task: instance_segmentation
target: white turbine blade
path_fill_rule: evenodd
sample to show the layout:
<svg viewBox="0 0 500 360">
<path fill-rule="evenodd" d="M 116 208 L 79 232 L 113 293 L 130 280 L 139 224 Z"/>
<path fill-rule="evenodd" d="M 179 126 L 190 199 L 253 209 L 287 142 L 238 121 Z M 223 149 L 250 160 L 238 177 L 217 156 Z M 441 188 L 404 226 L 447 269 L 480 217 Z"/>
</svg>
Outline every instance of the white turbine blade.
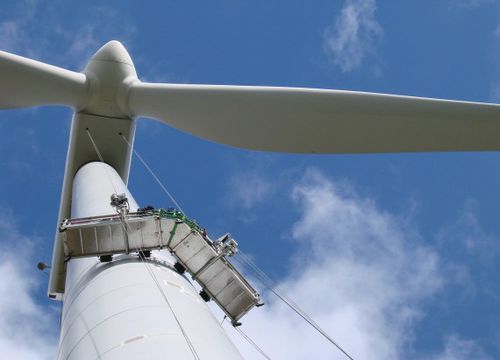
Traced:
<svg viewBox="0 0 500 360">
<path fill-rule="evenodd" d="M 27 107 L 43 105 L 66 105 L 77 109 L 87 101 L 87 90 L 86 75 L 43 63 L 5 52 L 0 51 L 0 109 Z"/>
<path fill-rule="evenodd" d="M 475 151 L 500 149 L 500 105 L 347 91 L 293 88 L 198 85 L 157 84 L 136 82 L 130 88 L 128 102 L 130 113 L 135 116 L 143 116 L 160 120 L 174 127 L 197 136 L 217 142 L 243 148 L 270 151 L 302 153 L 373 153 L 439 151 Z"/>
</svg>

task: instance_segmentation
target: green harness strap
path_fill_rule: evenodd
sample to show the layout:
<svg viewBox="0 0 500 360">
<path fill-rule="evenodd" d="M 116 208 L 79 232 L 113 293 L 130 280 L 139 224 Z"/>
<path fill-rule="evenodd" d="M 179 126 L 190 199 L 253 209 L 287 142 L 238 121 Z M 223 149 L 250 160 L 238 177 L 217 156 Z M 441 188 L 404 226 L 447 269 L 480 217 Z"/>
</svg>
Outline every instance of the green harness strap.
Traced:
<svg viewBox="0 0 500 360">
<path fill-rule="evenodd" d="M 176 232 L 176 229 L 178 225 L 178 224 L 177 220 L 174 224 L 174 225 L 171 231 L 170 232 L 170 236 L 167 242 L 166 246 L 169 247 L 170 244 Z"/>
<path fill-rule="evenodd" d="M 161 218 L 165 218 L 175 220 L 174 226 L 169 233 L 170 235 L 166 245 L 168 248 L 172 240 L 175 235 L 178 224 L 182 222 L 188 225 L 192 230 L 204 235 L 204 230 L 195 221 L 190 219 L 185 216 L 182 212 L 174 210 L 170 211 L 160 208 L 158 209 L 151 210 L 146 213 L 158 216 Z"/>
</svg>

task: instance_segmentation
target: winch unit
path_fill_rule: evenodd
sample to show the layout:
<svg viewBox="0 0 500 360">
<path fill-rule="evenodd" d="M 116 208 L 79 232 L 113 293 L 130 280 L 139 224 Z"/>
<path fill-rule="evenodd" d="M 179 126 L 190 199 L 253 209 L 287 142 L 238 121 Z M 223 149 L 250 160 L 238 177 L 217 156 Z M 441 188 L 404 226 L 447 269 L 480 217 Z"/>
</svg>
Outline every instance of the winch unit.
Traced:
<svg viewBox="0 0 500 360">
<path fill-rule="evenodd" d="M 238 320 L 261 301 L 259 295 L 231 263 L 228 259 L 237 252 L 237 242 L 228 234 L 215 241 L 211 240 L 203 229 L 179 211 L 148 208 L 137 212 L 128 212 L 125 199 L 113 194 L 111 204 L 117 208 L 118 214 L 74 219 L 65 219 L 61 224 L 59 230 L 63 238 L 65 257 L 73 258 L 96 256 L 110 261 L 112 255 L 124 253 L 138 253 L 142 258 L 152 250 L 168 249 L 181 266 L 177 265 L 177 269 L 185 268 L 192 277 L 202 288 L 206 299 L 212 298 L 232 321 L 233 325 L 238 325 Z"/>
</svg>

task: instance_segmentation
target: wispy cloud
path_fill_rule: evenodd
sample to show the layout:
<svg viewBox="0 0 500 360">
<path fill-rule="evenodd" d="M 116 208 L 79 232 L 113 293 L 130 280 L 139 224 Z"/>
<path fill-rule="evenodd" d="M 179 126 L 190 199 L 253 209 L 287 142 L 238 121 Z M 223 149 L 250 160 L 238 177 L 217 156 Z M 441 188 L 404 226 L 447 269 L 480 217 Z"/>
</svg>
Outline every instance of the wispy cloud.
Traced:
<svg viewBox="0 0 500 360">
<path fill-rule="evenodd" d="M 293 199 L 302 215 L 293 227 L 294 245 L 297 249 L 290 275 L 279 283 L 279 287 L 286 296 L 296 300 L 319 324 L 355 358 L 364 359 L 394 359 L 405 358 L 414 353 L 412 347 L 417 325 L 425 316 L 425 305 L 446 287 L 447 274 L 435 249 L 425 246 L 415 226 L 406 218 L 389 213 L 379 208 L 371 199 L 361 197 L 354 191 L 330 180 L 317 170 L 310 170 L 293 189 Z M 308 358 L 321 359 L 344 359 L 343 355 L 274 298 L 266 296 L 266 306 L 252 311 L 244 320 L 243 329 L 273 358 L 300 359 Z M 255 352 L 234 332 L 234 339 L 248 358 L 255 358 Z M 443 355 L 454 346 L 452 342 Z"/>
<path fill-rule="evenodd" d="M 496 75 L 491 85 L 490 96 L 490 101 L 498 103 L 500 102 L 500 68 L 497 64 Z M 499 21 L 496 28 L 494 31 L 494 38 L 496 42 L 495 47 L 496 45 L 496 48 L 497 58 L 499 54 L 500 56 L 500 23 Z"/>
<path fill-rule="evenodd" d="M 107 41 L 114 39 L 126 42 L 130 42 L 136 31 L 135 26 L 127 20 L 127 16 L 114 8 L 103 5 L 86 5 L 75 10 L 76 5 L 72 5 L 61 1 L 54 1 L 41 7 L 36 0 L 24 0 L 17 4 L 18 11 L 0 19 L 0 49 L 49 62 L 54 62 L 80 70 L 94 52 Z M 71 18 L 60 16 L 60 10 L 65 7 L 70 7 Z"/>
<path fill-rule="evenodd" d="M 455 251 L 463 251 L 469 257 L 473 256 L 479 258 L 485 267 L 495 262 L 500 252 L 500 245 L 498 239 L 485 231 L 482 226 L 478 215 L 477 204 L 474 200 L 468 199 L 465 203 L 464 207 L 460 211 L 456 220 L 452 223 L 442 228 L 437 235 L 437 239 L 444 246 L 450 246 L 456 249 Z"/>
<path fill-rule="evenodd" d="M 451 335 L 446 338 L 443 351 L 431 359 L 436 360 L 466 360 L 470 359 L 481 360 L 492 360 L 493 358 L 487 355 L 484 351 L 475 341 L 467 340 L 455 335 Z"/>
<path fill-rule="evenodd" d="M 500 101 L 500 67 L 497 60 L 500 55 L 500 19 L 497 16 L 496 27 L 492 29 L 491 38 L 493 39 L 492 48 L 494 52 L 496 60 L 495 65 L 496 70 L 493 75 L 490 87 L 489 101 L 499 103 Z M 456 8 L 462 11 L 466 11 L 472 8 L 477 8 L 481 6 L 486 4 L 490 5 L 490 9 L 483 9 L 488 12 L 495 11 L 497 14 L 500 9 L 499 2 L 494 0 L 490 1 L 486 0 L 471 0 L 469 1 L 465 0 L 457 1 L 458 4 L 454 4 Z"/>
<path fill-rule="evenodd" d="M 80 68 L 83 67 L 95 51 L 107 42 L 113 39 L 119 40 L 123 42 L 131 42 L 136 32 L 136 28 L 131 22 L 127 21 L 127 17 L 111 7 L 103 6 L 93 6 L 88 12 L 84 18 L 76 19 L 77 27 L 72 24 L 71 28 L 66 27 L 58 29 L 59 36 L 65 39 L 69 45 L 68 50 L 62 55 L 66 59 L 72 59 L 76 66 Z M 87 18 L 93 19 L 90 22 Z"/>
<path fill-rule="evenodd" d="M 24 54 L 24 55 L 37 58 L 38 56 L 37 50 L 32 46 L 30 46 L 29 35 L 29 29 L 37 10 L 38 1 L 34 0 L 22 0 L 17 3 L 17 12 L 5 18 L 0 18 L 0 49 L 6 51 Z"/>
<path fill-rule="evenodd" d="M 455 7 L 456 8 L 460 8 L 467 9 L 476 8 L 482 5 L 494 3 L 496 1 L 494 0 L 450 0 L 451 6 Z"/>
<path fill-rule="evenodd" d="M 344 72 L 349 72 L 359 68 L 367 56 L 375 52 L 375 46 L 377 42 L 383 35 L 383 30 L 375 16 L 376 10 L 376 0 L 346 0 L 340 14 L 336 18 L 334 25 L 326 29 L 324 35 L 324 43 L 326 51 L 331 57 L 333 63 L 339 67 Z"/>
<path fill-rule="evenodd" d="M 10 20 L 7 20 L 0 23 L 0 47 L 7 51 L 15 51 L 17 45 L 22 37 L 20 33 L 20 26 L 19 22 L 14 21 Z"/>
<path fill-rule="evenodd" d="M 238 172 L 232 175 L 229 181 L 229 200 L 232 205 L 241 207 L 246 210 L 265 200 L 266 198 L 271 192 L 273 188 L 273 183 L 258 171 L 246 171 L 244 172 Z"/>
<path fill-rule="evenodd" d="M 2 358 L 9 359 L 36 360 L 50 359 L 54 358 L 58 331 L 57 315 L 53 308 L 41 306 L 34 298 L 34 291 L 38 286 L 33 273 L 35 272 L 33 254 L 28 250 L 33 248 L 34 242 L 17 230 L 9 217 L 2 213 L 0 217 L 0 236 L 2 240 L 0 248 L 0 276 L 3 280 L 0 284 L 0 351 Z"/>
</svg>

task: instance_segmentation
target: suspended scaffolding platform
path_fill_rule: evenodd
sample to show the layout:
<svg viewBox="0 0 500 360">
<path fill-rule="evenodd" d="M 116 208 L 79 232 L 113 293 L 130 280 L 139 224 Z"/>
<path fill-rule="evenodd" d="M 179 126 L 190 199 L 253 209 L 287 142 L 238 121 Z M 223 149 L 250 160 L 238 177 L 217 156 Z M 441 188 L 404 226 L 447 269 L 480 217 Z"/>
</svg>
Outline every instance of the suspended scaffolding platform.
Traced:
<svg viewBox="0 0 500 360">
<path fill-rule="evenodd" d="M 237 252 L 237 242 L 228 235 L 213 242 L 207 235 L 205 231 L 194 222 L 185 217 L 181 212 L 173 210 L 151 210 L 103 216 L 64 220 L 58 230 L 62 233 L 65 255 L 69 258 L 74 258 L 96 256 L 100 257 L 124 253 L 144 253 L 153 250 L 168 249 L 210 298 L 214 300 L 234 324 L 252 308 L 260 303 L 259 295 L 230 262 L 228 258 Z"/>
</svg>

